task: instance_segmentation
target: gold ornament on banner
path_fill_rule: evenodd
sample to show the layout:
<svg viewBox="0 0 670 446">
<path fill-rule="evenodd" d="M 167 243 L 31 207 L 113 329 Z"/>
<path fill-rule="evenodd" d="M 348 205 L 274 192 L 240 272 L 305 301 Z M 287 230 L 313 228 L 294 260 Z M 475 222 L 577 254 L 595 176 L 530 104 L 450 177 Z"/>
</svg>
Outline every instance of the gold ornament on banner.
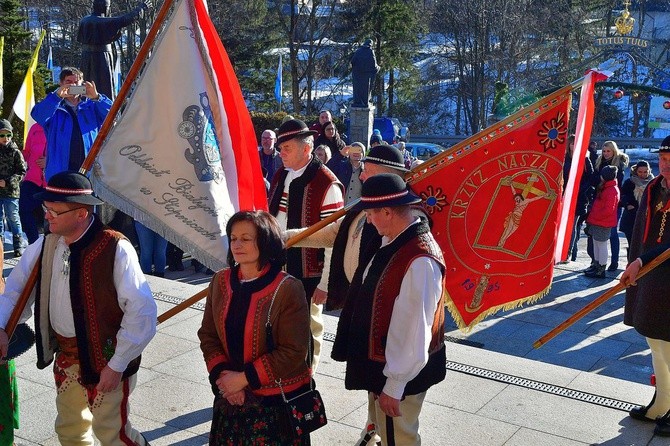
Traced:
<svg viewBox="0 0 670 446">
<path fill-rule="evenodd" d="M 616 19 L 615 24 L 618 34 L 623 35 L 627 35 L 631 33 L 633 29 L 635 21 L 630 15 L 628 8 L 631 4 L 630 0 L 625 0 L 624 5 L 625 9 L 621 14 L 621 16 Z"/>
</svg>

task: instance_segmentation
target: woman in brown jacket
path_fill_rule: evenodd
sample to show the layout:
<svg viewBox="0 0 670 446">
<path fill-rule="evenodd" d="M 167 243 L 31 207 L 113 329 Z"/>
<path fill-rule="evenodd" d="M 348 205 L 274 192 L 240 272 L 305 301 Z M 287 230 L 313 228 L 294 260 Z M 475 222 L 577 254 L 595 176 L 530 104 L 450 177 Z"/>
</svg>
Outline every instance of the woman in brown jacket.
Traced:
<svg viewBox="0 0 670 446">
<path fill-rule="evenodd" d="M 284 254 L 279 227 L 274 217 L 264 211 L 246 211 L 236 213 L 228 222 L 226 231 L 229 242 L 228 264 L 232 266 L 216 273 L 210 283 L 202 325 L 198 333 L 212 388 L 215 395 L 209 445 L 248 444 L 283 445 L 309 445 L 309 434 L 296 439 L 290 429 L 282 394 L 282 389 L 288 399 L 309 389 L 311 378 L 306 359 L 310 337 L 309 324 L 309 312 L 302 283 L 281 270 Z M 267 330 L 268 314 L 271 328 Z"/>
</svg>

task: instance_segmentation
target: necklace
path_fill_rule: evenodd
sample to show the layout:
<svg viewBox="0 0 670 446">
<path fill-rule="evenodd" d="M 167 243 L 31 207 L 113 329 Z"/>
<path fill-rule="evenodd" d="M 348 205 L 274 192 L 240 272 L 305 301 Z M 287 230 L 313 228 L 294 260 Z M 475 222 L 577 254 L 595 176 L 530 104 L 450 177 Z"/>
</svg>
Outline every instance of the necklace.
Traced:
<svg viewBox="0 0 670 446">
<path fill-rule="evenodd" d="M 61 271 L 61 273 L 65 276 L 69 276 L 70 268 L 70 249 L 66 247 L 63 253 L 62 258 L 63 265 Z"/>
</svg>

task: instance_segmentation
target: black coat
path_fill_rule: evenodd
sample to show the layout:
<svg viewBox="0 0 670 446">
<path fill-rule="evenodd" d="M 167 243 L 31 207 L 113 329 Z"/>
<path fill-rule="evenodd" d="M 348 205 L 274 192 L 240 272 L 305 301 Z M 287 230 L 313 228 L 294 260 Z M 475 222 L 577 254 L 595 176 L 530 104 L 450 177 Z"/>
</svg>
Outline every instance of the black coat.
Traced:
<svg viewBox="0 0 670 446">
<path fill-rule="evenodd" d="M 635 328 L 643 336 L 670 342 L 670 280 L 670 262 L 665 262 L 637 280 L 637 286 L 627 287 L 624 314 L 624 323 Z M 633 230 L 630 252 L 631 260 L 641 256 L 644 261 L 649 261 L 650 257 L 661 251 L 670 244 L 670 227 L 666 227 L 659 241 L 660 230 L 663 213 L 655 211 L 656 203 L 663 192 L 661 184 L 663 177 L 659 176 L 649 184 L 642 197 Z"/>
</svg>

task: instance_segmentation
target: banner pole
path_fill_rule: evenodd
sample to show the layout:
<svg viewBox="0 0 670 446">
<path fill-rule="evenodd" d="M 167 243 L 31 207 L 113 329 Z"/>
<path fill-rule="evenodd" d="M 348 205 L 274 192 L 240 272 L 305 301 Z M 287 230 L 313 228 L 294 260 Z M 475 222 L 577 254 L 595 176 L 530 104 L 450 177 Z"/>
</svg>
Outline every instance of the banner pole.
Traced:
<svg viewBox="0 0 670 446">
<path fill-rule="evenodd" d="M 581 309 L 543 336 L 532 345 L 536 349 L 540 347 L 572 325 L 587 314 L 626 288 L 623 284 L 619 283 L 614 286 Z M 640 278 L 651 271 L 670 257 L 670 249 L 668 249 L 646 265 L 641 268 L 637 276 L 636 281 Z"/>
<path fill-rule="evenodd" d="M 167 17 L 174 0 L 165 0 L 145 40 L 142 45 L 114 102 L 87 156 L 78 172 L 85 175 L 90 169 L 111 129 L 115 119 L 122 105 L 126 100 L 132 85 L 139 74 L 142 67 L 149 54 L 159 32 L 160 28 Z"/>
<path fill-rule="evenodd" d="M 307 228 L 302 232 L 287 240 L 285 248 L 289 248 L 297 243 L 344 216 L 348 210 L 349 210 L 361 200 L 357 199 L 347 204 L 343 209 L 342 209 L 334 213 L 328 217 Z M 158 316 L 157 320 L 157 324 L 164 322 L 207 296 L 208 289 L 206 288 L 199 292 Z"/>
<path fill-rule="evenodd" d="M 11 314 L 4 330 L 10 340 L 26 305 L 30 295 L 37 281 L 41 260 L 41 255 L 40 255 L 31 272 Z"/>
</svg>

